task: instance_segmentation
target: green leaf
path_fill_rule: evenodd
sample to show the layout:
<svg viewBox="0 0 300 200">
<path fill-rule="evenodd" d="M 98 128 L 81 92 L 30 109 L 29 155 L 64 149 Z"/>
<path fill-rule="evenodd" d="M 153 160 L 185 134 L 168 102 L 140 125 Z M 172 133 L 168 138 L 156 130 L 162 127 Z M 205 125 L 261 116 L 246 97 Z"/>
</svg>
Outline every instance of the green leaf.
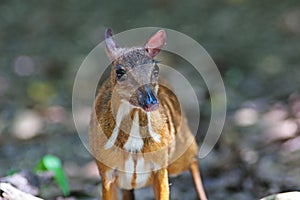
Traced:
<svg viewBox="0 0 300 200">
<path fill-rule="evenodd" d="M 11 176 L 15 174 L 16 173 L 20 172 L 21 171 L 16 169 L 12 169 L 7 172 L 7 176 Z"/>
<path fill-rule="evenodd" d="M 54 173 L 54 178 L 56 182 L 62 191 L 65 196 L 67 196 L 71 193 L 70 192 L 68 181 L 66 176 L 62 167 L 61 160 L 57 157 L 53 155 L 45 155 L 42 159 L 37 165 L 35 169 L 36 172 L 50 171 Z"/>
</svg>

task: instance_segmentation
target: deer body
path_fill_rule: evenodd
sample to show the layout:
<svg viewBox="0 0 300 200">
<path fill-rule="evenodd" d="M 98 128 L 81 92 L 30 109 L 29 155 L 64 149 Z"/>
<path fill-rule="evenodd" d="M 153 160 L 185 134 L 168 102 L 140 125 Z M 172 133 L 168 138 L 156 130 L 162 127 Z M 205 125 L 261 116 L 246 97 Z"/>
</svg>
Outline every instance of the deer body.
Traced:
<svg viewBox="0 0 300 200">
<path fill-rule="evenodd" d="M 156 199 L 165 200 L 169 199 L 169 188 L 168 175 L 178 174 L 186 170 L 190 170 L 200 199 L 206 199 L 201 181 L 196 158 L 197 150 L 197 145 L 187 123 L 186 119 L 181 111 L 180 105 L 174 93 L 166 87 L 158 84 L 158 68 L 153 58 L 165 43 L 165 31 L 159 31 L 148 41 L 144 47 L 132 48 L 118 48 L 112 37 L 109 28 L 106 32 L 106 49 L 113 66 L 110 78 L 104 82 L 98 91 L 95 101 L 91 120 L 89 133 L 91 150 L 96 160 L 102 180 L 102 196 L 104 200 L 117 199 L 116 187 L 123 189 L 123 199 L 133 199 L 133 189 L 152 185 Z"/>
</svg>

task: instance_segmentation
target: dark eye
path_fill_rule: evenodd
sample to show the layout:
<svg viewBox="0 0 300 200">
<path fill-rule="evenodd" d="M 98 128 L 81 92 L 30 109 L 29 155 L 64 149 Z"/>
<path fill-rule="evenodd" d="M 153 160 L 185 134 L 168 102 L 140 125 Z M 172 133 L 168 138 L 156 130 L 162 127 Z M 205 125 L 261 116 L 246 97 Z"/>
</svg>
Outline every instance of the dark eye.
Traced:
<svg viewBox="0 0 300 200">
<path fill-rule="evenodd" d="M 118 81 L 123 81 L 127 79 L 127 75 L 125 70 L 119 67 L 117 67 L 116 70 L 116 77 Z"/>
<path fill-rule="evenodd" d="M 158 77 L 159 73 L 159 67 L 155 64 L 153 72 L 153 76 L 156 77 Z"/>
</svg>

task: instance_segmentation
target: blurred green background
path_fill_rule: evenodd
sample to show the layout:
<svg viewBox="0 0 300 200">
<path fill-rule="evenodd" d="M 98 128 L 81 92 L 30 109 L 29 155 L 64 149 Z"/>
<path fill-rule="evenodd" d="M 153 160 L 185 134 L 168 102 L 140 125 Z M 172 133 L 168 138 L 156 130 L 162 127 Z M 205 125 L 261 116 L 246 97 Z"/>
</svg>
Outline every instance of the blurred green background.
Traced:
<svg viewBox="0 0 300 200">
<path fill-rule="evenodd" d="M 210 199 L 257 199 L 263 196 L 281 191 L 300 190 L 300 136 L 299 132 L 300 120 L 300 0 L 264 0 L 260 1 L 240 0 L 181 1 L 177 0 L 133 1 L 91 1 L 67 0 L 63 1 L 11 0 L 1 0 L 0 7 L 0 176 L 13 169 L 33 169 L 38 160 L 46 153 L 52 153 L 61 157 L 68 175 L 71 179 L 71 189 L 89 191 L 91 196 L 99 196 L 99 189 L 81 187 L 84 185 L 97 185 L 99 179 L 90 155 L 81 144 L 72 121 L 71 99 L 73 83 L 77 70 L 85 57 L 103 38 L 105 27 L 112 27 L 115 33 L 138 27 L 164 27 L 185 33 L 196 40 L 205 48 L 217 65 L 222 75 L 226 89 L 228 101 L 228 110 L 226 123 L 221 139 L 214 150 L 200 162 L 205 186 Z M 183 175 L 174 181 L 173 199 L 194 199 L 195 195 L 189 175 Z M 202 126 L 206 126 L 209 115 L 204 113 Z M 209 98 L 205 97 L 203 105 L 209 105 Z M 45 196 L 50 199 L 54 196 L 46 192 Z M 88 113 L 88 109 L 80 111 Z"/>
</svg>

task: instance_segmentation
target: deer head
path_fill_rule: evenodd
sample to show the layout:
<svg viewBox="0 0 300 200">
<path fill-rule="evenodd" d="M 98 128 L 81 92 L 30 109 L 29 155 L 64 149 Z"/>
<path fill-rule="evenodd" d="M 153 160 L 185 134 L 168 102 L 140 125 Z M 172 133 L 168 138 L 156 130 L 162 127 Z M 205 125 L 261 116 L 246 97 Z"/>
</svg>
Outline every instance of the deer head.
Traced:
<svg viewBox="0 0 300 200">
<path fill-rule="evenodd" d="M 156 33 L 148 40 L 144 46 L 127 48 L 119 48 L 112 36 L 112 29 L 106 29 L 105 36 L 106 52 L 112 64 L 111 79 L 113 88 L 121 100 L 128 101 L 132 106 L 140 108 L 147 112 L 157 110 L 159 105 L 157 96 L 159 68 L 156 61 L 153 58 L 158 54 L 165 43 L 166 38 L 166 34 L 164 30 L 161 30 Z"/>
</svg>

